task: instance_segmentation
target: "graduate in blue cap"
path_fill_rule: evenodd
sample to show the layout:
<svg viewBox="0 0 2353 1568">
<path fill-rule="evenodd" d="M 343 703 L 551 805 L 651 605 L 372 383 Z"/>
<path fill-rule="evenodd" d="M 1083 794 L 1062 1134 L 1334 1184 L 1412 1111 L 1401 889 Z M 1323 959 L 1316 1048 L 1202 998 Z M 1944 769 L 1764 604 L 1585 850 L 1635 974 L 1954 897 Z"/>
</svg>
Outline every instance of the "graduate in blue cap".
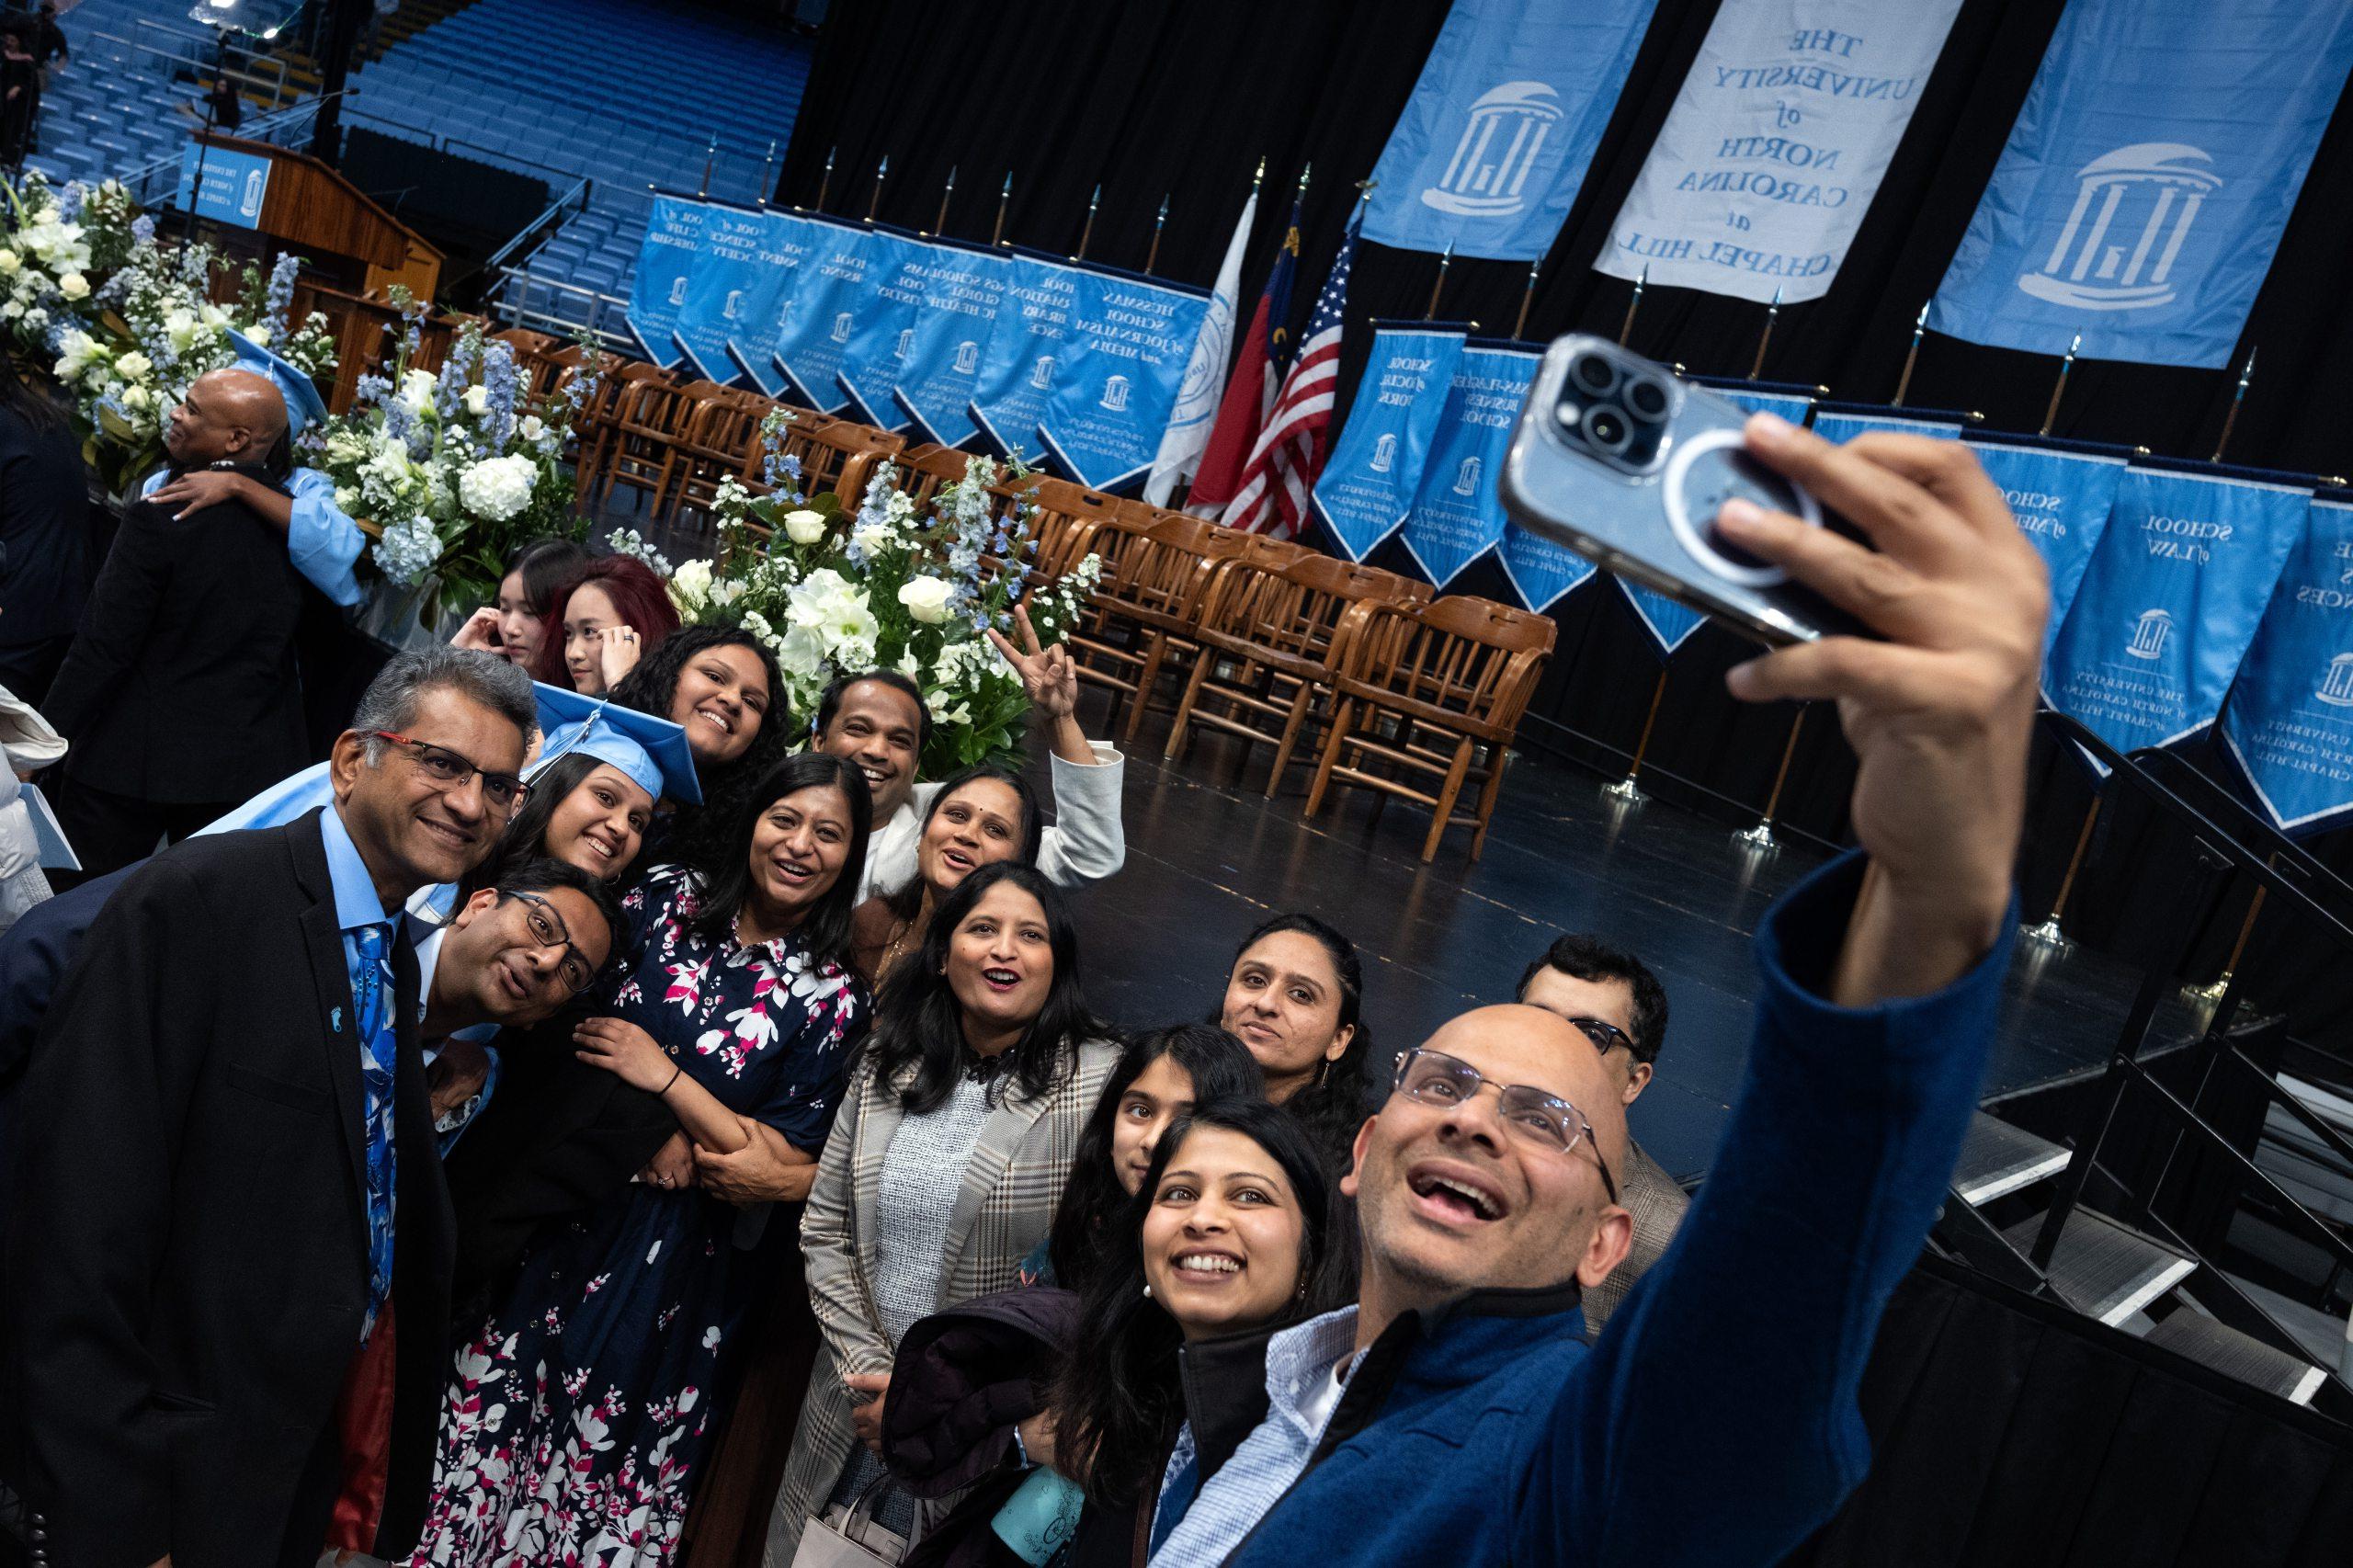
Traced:
<svg viewBox="0 0 2353 1568">
<path fill-rule="evenodd" d="M 273 452 L 267 465 L 286 488 L 278 491 L 246 474 L 222 470 L 162 471 L 149 479 L 142 492 L 145 498 L 178 508 L 178 517 L 229 500 L 240 501 L 285 535 L 290 562 L 300 574 L 339 607 L 356 607 L 363 597 L 353 569 L 367 541 L 355 522 L 335 505 L 334 480 L 321 470 L 291 465 L 291 444 L 307 427 L 325 421 L 326 405 L 309 375 L 280 356 L 233 331 L 228 335 L 237 352 L 237 367 L 266 377 L 279 389 L 288 415 L 282 450 Z"/>
</svg>

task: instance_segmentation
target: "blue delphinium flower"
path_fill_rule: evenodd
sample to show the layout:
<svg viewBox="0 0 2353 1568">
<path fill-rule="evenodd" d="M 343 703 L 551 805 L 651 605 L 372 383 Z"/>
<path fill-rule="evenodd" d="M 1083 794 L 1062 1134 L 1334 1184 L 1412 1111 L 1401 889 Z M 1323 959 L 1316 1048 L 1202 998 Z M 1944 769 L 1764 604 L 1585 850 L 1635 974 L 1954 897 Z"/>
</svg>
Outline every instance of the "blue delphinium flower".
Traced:
<svg viewBox="0 0 2353 1568">
<path fill-rule="evenodd" d="M 275 260 L 269 276 L 265 301 L 266 323 L 275 334 L 284 334 L 291 329 L 293 292 L 301 257 L 291 253 L 281 252 Z"/>
<path fill-rule="evenodd" d="M 57 194 L 56 204 L 59 222 L 67 223 L 78 222 L 88 192 L 88 187 L 79 179 L 68 181 Z"/>
<path fill-rule="evenodd" d="M 487 346 L 482 361 L 482 382 L 486 393 L 485 426 L 493 448 L 503 449 L 514 433 L 518 389 L 518 378 L 512 346 L 500 341 Z"/>
</svg>

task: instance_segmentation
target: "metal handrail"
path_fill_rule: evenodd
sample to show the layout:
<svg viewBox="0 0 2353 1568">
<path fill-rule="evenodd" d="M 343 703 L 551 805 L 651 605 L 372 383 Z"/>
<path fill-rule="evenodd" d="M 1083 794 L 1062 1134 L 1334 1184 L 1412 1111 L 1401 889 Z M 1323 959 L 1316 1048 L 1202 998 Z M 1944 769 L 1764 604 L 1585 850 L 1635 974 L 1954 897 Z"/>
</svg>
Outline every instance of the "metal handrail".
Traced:
<svg viewBox="0 0 2353 1568">
<path fill-rule="evenodd" d="M 162 203 L 150 194 L 151 184 L 160 176 L 167 176 L 176 193 L 178 175 L 185 164 L 185 148 L 117 177 L 144 207 L 154 207 Z M 266 113 L 236 133 L 244 140 L 268 142 L 278 133 L 317 113 L 327 98 L 313 98 Z"/>
<path fill-rule="evenodd" d="M 249 69 L 229 65 L 224 59 L 207 60 L 202 57 L 180 53 L 154 43 L 105 32 L 92 32 L 89 40 L 108 41 L 139 52 L 153 54 L 188 66 L 199 72 L 211 72 L 246 81 L 257 89 L 267 88 L 271 95 L 273 111 L 284 107 L 286 96 L 284 62 L 274 57 L 256 57 L 247 53 L 248 67 L 258 58 L 267 58 L 276 68 L 274 79 L 265 77 Z"/>
<path fill-rule="evenodd" d="M 554 328 L 563 335 L 583 333 L 617 350 L 627 352 L 634 347 L 634 339 L 602 324 L 608 315 L 625 316 L 628 301 L 621 297 L 534 273 L 527 267 L 500 267 L 497 282 L 483 300 L 483 311 L 512 326 L 534 329 Z M 576 297 L 585 302 L 585 312 L 570 314 L 533 307 L 529 292 L 536 289 L 561 297 Z"/>
<path fill-rule="evenodd" d="M 503 150 L 417 127 L 406 121 L 362 107 L 347 108 L 343 118 L 347 121 L 366 121 L 403 132 L 406 139 L 418 139 L 432 151 L 455 152 L 460 149 L 506 164 L 553 176 L 567 181 L 588 179 L 575 171 L 542 163 Z"/>
<path fill-rule="evenodd" d="M 484 271 L 496 271 L 505 267 L 510 257 L 527 246 L 527 242 L 534 244 L 546 237 L 540 232 L 552 222 L 560 225 L 565 210 L 576 198 L 581 211 L 585 212 L 593 187 L 592 180 L 582 176 L 572 188 L 563 193 L 483 264 Z"/>
</svg>

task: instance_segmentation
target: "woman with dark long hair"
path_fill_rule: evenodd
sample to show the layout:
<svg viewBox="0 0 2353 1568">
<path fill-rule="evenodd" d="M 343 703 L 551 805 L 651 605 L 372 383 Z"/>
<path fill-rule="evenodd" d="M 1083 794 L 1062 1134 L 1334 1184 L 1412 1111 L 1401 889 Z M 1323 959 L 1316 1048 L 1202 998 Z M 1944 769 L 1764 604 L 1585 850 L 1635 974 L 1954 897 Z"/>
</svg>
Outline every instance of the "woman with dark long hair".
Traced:
<svg viewBox="0 0 2353 1568">
<path fill-rule="evenodd" d="M 551 537 L 531 540 L 510 551 L 493 602 L 477 609 L 451 640 L 451 645 L 491 653 L 531 670 L 537 666 L 558 596 L 573 574 L 593 558 L 583 544 L 566 538 Z"/>
<path fill-rule="evenodd" d="M 37 708 L 44 698 L 79 625 L 93 574 L 87 472 L 64 412 L 39 387 L 28 381 L 5 342 L 0 342 L 0 687 Z"/>
<path fill-rule="evenodd" d="M 1076 932 L 1059 891 L 1032 867 L 1003 861 L 973 871 L 941 904 L 919 949 L 905 960 L 881 1001 L 875 1032 L 852 1077 L 811 1196 L 802 1235 L 810 1290 L 824 1338 L 768 1532 L 769 1560 L 790 1562 L 808 1519 L 832 1501 L 856 1496 L 882 1473 L 873 1451 L 895 1346 L 911 1325 L 945 1306 L 1016 1285 L 1022 1262 L 1048 1232 L 1084 1130 L 1117 1056 L 1083 997 Z M 883 1516 L 906 1517 L 894 1499 Z"/>
<path fill-rule="evenodd" d="M 1370 1029 L 1362 1021 L 1362 969 L 1354 946 L 1343 933 L 1311 914 L 1292 913 L 1275 916 L 1253 929 L 1237 948 L 1217 1020 L 1249 1049 L 1266 1074 L 1267 1098 L 1298 1115 L 1324 1152 L 1334 1177 L 1347 1170 L 1354 1137 L 1370 1111 L 1372 1047 Z"/>
<path fill-rule="evenodd" d="M 985 761 L 949 778 L 931 797 L 925 808 L 917 846 L 915 877 L 897 892 L 868 898 L 858 910 L 854 930 L 854 959 L 863 977 L 877 988 L 902 957 L 921 947 L 938 905 L 972 870 L 1004 859 L 1036 865 L 1041 834 L 1038 803 L 1029 785 L 1017 772 Z"/>
<path fill-rule="evenodd" d="M 574 570 L 557 591 L 546 619 L 547 630 L 531 669 L 535 680 L 569 687 L 585 695 L 601 695 L 624 678 L 637 664 L 679 629 L 680 619 L 662 577 L 634 557 L 617 555 L 593 559 Z"/>
<path fill-rule="evenodd" d="M 728 864 L 739 847 L 733 835 L 749 795 L 791 748 L 791 714 L 784 703 L 784 680 L 772 653 L 750 633 L 737 628 L 694 625 L 681 628 L 644 658 L 610 693 L 612 702 L 682 724 L 705 798 L 700 808 L 682 808 L 658 824 L 648 863 L 676 863 L 710 871 Z"/>
</svg>

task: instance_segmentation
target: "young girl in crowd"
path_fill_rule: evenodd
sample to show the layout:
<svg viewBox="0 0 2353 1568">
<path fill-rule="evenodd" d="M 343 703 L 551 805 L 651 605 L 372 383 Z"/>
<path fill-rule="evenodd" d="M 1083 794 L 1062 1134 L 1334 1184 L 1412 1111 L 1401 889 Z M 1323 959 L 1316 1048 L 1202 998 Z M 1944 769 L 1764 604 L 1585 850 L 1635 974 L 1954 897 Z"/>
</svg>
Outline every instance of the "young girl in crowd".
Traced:
<svg viewBox="0 0 2353 1568">
<path fill-rule="evenodd" d="M 453 646 L 494 653 L 529 670 L 536 668 L 556 598 L 571 575 L 592 558 L 585 546 L 567 538 L 542 538 L 518 546 L 508 554 L 494 602 L 476 610 L 450 642 Z"/>
<path fill-rule="evenodd" d="M 810 1290 L 824 1338 L 767 1536 L 770 1562 L 790 1562 L 808 1517 L 833 1501 L 854 1499 L 882 1473 L 872 1453 L 895 1346 L 911 1324 L 945 1306 L 1016 1285 L 1022 1262 L 1047 1233 L 1086 1126 L 1117 1055 L 1085 1004 L 1075 932 L 1059 892 L 1033 868 L 1007 861 L 976 869 L 942 903 L 920 947 L 883 994 L 871 1046 L 855 1070 L 811 1195 L 802 1232 Z M 886 1524 L 910 1525 L 912 1510 L 895 1497 L 882 1511 Z"/>
<path fill-rule="evenodd" d="M 1351 1142 L 1369 1112 L 1371 1047 L 1369 1028 L 1361 1022 L 1362 971 L 1356 950 L 1347 936 L 1312 915 L 1290 914 L 1270 918 L 1247 935 L 1236 953 L 1218 1016 L 1222 1026 L 1248 1047 L 1265 1073 L 1267 1098 L 1295 1112 L 1325 1153 L 1328 1171 L 1336 1177 L 1349 1166 Z"/>
<path fill-rule="evenodd" d="M 938 904 L 971 873 L 983 865 L 1007 860 L 1035 866 L 1040 835 L 1039 810 L 1033 792 L 1018 773 L 984 762 L 950 778 L 932 798 L 922 819 L 915 879 L 894 892 L 869 898 L 857 911 L 853 930 L 854 961 L 870 984 L 878 986 L 902 958 L 921 947 Z"/>
<path fill-rule="evenodd" d="M 576 569 L 557 592 L 547 619 L 547 630 L 531 669 L 535 679 L 595 696 L 609 690 L 680 627 L 679 619 L 662 577 L 642 562 L 628 555 L 596 558 Z"/>
<path fill-rule="evenodd" d="M 612 702 L 682 724 L 704 797 L 700 808 L 682 808 L 656 824 L 655 841 L 648 849 L 648 863 L 676 863 L 709 869 L 728 864 L 740 847 L 733 835 L 749 796 L 791 747 L 791 716 L 782 704 L 783 680 L 772 652 L 742 629 L 699 625 L 681 628 L 644 658 L 611 692 Z"/>
<path fill-rule="evenodd" d="M 722 1357 L 746 1301 L 730 1286 L 737 1211 L 695 1189 L 654 1180 L 624 1186 L 584 1215 L 550 1224 L 529 1245 L 513 1286 L 460 1354 L 442 1423 L 431 1517 L 414 1564 L 594 1561 L 624 1545 L 641 1565 L 671 1562 L 720 1392 L 730 1385 Z M 715 875 L 674 867 L 650 874 L 624 901 L 631 932 L 600 993 L 604 1012 L 575 1029 L 579 1058 L 661 1102 L 698 1144 L 731 1152 L 753 1137 L 772 1142 L 779 1157 L 815 1166 L 847 1061 L 869 1018 L 869 997 L 846 961 L 850 911 L 871 815 L 863 777 L 833 757 L 806 754 L 771 772 L 737 824 L 737 857 Z"/>
</svg>

